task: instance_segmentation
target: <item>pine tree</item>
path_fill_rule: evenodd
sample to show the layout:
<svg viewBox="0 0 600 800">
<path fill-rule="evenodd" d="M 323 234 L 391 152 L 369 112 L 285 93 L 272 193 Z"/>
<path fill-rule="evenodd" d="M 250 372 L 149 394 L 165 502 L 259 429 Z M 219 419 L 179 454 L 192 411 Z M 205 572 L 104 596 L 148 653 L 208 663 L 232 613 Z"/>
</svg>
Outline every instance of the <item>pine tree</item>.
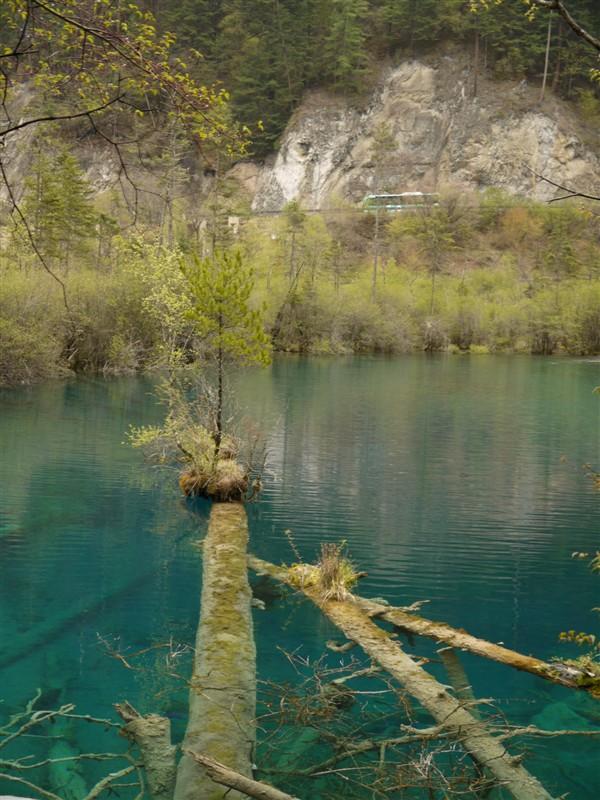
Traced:
<svg viewBox="0 0 600 800">
<path fill-rule="evenodd" d="M 250 298 L 253 287 L 253 271 L 244 265 L 240 252 L 217 251 L 213 258 L 202 259 L 195 257 L 191 263 L 184 266 L 183 270 L 191 293 L 192 307 L 187 316 L 194 325 L 196 334 L 201 342 L 204 355 L 214 363 L 216 368 L 216 382 L 214 408 L 214 429 L 211 433 L 215 443 L 215 453 L 218 457 L 223 436 L 224 374 L 227 363 L 251 365 L 267 365 L 270 361 L 270 345 L 268 337 L 264 330 L 261 311 L 251 307 Z"/>
<path fill-rule="evenodd" d="M 368 63 L 368 56 L 365 44 L 366 40 L 366 35 L 363 23 L 368 13 L 369 8 L 367 0 L 333 0 L 333 6 L 332 25 L 325 43 L 325 49 L 326 61 L 329 66 L 329 76 L 335 88 L 345 92 L 351 92 L 356 90 L 360 84 Z"/>
<path fill-rule="evenodd" d="M 68 268 L 72 254 L 82 255 L 86 253 L 90 237 L 94 234 L 97 218 L 91 198 L 91 188 L 87 182 L 77 160 L 64 145 L 59 146 L 53 153 L 46 142 L 44 146 L 39 145 L 32 171 L 25 181 L 25 191 L 23 201 L 23 213 L 29 224 L 36 245 L 47 259 Z"/>
</svg>

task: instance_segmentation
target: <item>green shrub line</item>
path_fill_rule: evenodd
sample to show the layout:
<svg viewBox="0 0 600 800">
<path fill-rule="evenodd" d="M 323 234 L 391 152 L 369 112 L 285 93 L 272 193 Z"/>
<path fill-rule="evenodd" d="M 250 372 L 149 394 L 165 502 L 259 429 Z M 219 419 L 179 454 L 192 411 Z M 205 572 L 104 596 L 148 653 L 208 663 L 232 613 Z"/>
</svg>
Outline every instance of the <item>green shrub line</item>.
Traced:
<svg viewBox="0 0 600 800">
<path fill-rule="evenodd" d="M 265 326 L 275 351 L 308 354 L 395 353 L 411 352 L 564 354 L 586 356 L 600 354 L 600 217 L 586 209 L 567 204 L 546 206 L 492 191 L 464 203 L 447 196 L 439 207 L 408 214 L 384 214 L 376 234 L 373 216 L 348 206 L 333 215 L 305 215 L 295 203 L 276 218 L 247 218 L 236 239 L 224 242 L 254 274 L 250 307 L 264 309 Z M 16 234 L 0 244 L 0 385 L 31 383 L 68 372 L 131 373 L 168 367 L 174 356 L 190 362 L 198 351 L 197 335 L 190 321 L 191 296 L 180 265 L 193 248 L 180 230 L 177 244 L 169 248 L 159 242 L 155 228 L 127 235 L 110 233 L 100 257 L 92 236 L 71 251 L 68 267 L 55 255 L 53 267 L 66 283 L 70 307 L 65 309 L 60 288 L 43 269 Z M 377 271 L 372 267 L 377 244 Z"/>
</svg>

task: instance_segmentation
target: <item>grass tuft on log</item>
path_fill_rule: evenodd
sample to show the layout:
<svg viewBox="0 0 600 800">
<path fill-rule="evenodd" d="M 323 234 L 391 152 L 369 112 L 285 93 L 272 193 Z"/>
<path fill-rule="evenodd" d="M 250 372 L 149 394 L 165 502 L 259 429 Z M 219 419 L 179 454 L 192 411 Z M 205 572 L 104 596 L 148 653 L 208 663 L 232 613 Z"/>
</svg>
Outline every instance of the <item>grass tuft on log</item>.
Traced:
<svg viewBox="0 0 600 800">
<path fill-rule="evenodd" d="M 340 601 L 350 599 L 352 595 L 352 589 L 357 582 L 360 576 L 345 552 L 345 542 L 338 543 L 322 543 L 321 548 L 320 559 L 316 565 L 301 563 L 292 565 L 289 569 L 290 582 L 300 588 L 309 587 L 316 588 L 324 600 L 335 600 Z"/>
</svg>

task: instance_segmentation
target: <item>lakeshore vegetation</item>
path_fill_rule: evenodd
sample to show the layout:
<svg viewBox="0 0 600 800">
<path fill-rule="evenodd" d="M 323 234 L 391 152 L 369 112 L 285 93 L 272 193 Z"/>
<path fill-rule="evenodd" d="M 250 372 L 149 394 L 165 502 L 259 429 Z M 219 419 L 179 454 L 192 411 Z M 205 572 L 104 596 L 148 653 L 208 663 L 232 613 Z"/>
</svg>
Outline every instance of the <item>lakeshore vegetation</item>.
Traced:
<svg viewBox="0 0 600 800">
<path fill-rule="evenodd" d="M 235 239 L 225 225 L 219 227 L 217 247 L 233 249 L 255 276 L 250 305 L 264 309 L 265 326 L 275 350 L 302 353 L 404 352 L 418 350 L 478 354 L 492 352 L 589 355 L 600 354 L 600 221 L 594 213 L 569 205 L 546 205 L 524 201 L 492 191 L 467 201 L 444 197 L 440 206 L 403 213 L 383 213 L 376 234 L 374 214 L 344 206 L 319 214 L 304 214 L 296 205 L 273 217 L 246 217 Z M 65 308 L 60 286 L 40 266 L 18 226 L 7 236 L 0 257 L 0 379 L 6 384 L 28 382 L 73 370 L 116 374 L 163 367 L 174 347 L 191 351 L 195 334 L 189 315 L 192 299 L 182 266 L 195 244 L 176 228 L 174 245 L 168 245 L 153 226 L 124 236 L 113 221 L 97 211 L 72 156 L 63 153 L 43 180 L 70 184 L 55 193 L 51 185 L 38 203 L 25 197 L 38 240 L 44 242 L 47 258 L 61 270 L 69 291 L 69 309 Z M 375 236 L 379 269 L 374 273 Z"/>
<path fill-rule="evenodd" d="M 238 159 L 270 153 L 305 89 L 321 86 L 357 100 L 372 86 L 382 60 L 421 54 L 452 43 L 461 47 L 474 68 L 500 78 L 526 78 L 578 103 L 580 115 L 593 126 L 600 118 L 594 50 L 561 19 L 536 10 L 533 2 L 337 0 L 274 3 L 200 0 L 154 3 L 152 11 L 132 5 L 117 15 L 108 1 L 96 6 L 96 26 L 90 26 L 81 3 L 69 0 L 62 15 L 30 16 L 22 0 L 13 0 L 0 10 L 0 45 L 7 68 L 4 77 L 7 120 L 0 128 L 3 189 L 0 195 L 0 384 L 12 386 L 70 372 L 95 371 L 114 374 L 164 367 L 174 348 L 191 360 L 197 335 L 189 316 L 193 300 L 181 266 L 195 254 L 204 259 L 226 252 L 255 275 L 249 308 L 264 309 L 265 332 L 277 352 L 320 353 L 433 351 L 595 355 L 600 352 L 600 223 L 593 202 L 587 209 L 576 200 L 547 206 L 491 190 L 468 197 L 441 196 L 439 205 L 403 213 L 371 212 L 341 201 L 313 214 L 293 202 L 273 216 L 252 215 L 247 197 L 227 171 Z M 600 26 L 595 2 L 575 0 L 569 5 L 581 24 L 594 31 Z M 15 122 L 25 109 L 32 118 L 26 135 Z M 53 46 L 65 55 L 59 62 L 50 58 Z M 10 50 L 21 38 L 27 47 Z"/>
</svg>

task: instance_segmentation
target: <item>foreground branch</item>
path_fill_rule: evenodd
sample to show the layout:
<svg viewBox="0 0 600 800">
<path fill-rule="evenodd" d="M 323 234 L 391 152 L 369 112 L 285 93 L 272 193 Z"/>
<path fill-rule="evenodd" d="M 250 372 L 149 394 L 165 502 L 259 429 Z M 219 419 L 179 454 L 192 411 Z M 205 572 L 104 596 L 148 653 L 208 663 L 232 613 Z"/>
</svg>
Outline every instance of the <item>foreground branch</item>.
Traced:
<svg viewBox="0 0 600 800">
<path fill-rule="evenodd" d="M 566 194 L 551 199 L 547 202 L 552 203 L 567 199 L 580 198 L 595 201 L 600 201 L 600 196 L 585 193 L 571 187 L 568 187 L 558 183 L 538 173 L 525 164 L 525 168 L 539 181 L 545 182 L 554 187 L 566 193 Z"/>
<path fill-rule="evenodd" d="M 211 758 L 201 753 L 186 751 L 189 757 L 202 767 L 213 781 L 220 784 L 239 791 L 241 793 L 257 800 L 299 800 L 267 784 L 243 776 Z"/>
<path fill-rule="evenodd" d="M 579 24 L 572 15 L 561 0 L 532 0 L 534 5 L 553 11 L 557 11 L 567 24 L 576 34 L 587 42 L 600 52 L 600 39 L 592 35 Z"/>
</svg>

